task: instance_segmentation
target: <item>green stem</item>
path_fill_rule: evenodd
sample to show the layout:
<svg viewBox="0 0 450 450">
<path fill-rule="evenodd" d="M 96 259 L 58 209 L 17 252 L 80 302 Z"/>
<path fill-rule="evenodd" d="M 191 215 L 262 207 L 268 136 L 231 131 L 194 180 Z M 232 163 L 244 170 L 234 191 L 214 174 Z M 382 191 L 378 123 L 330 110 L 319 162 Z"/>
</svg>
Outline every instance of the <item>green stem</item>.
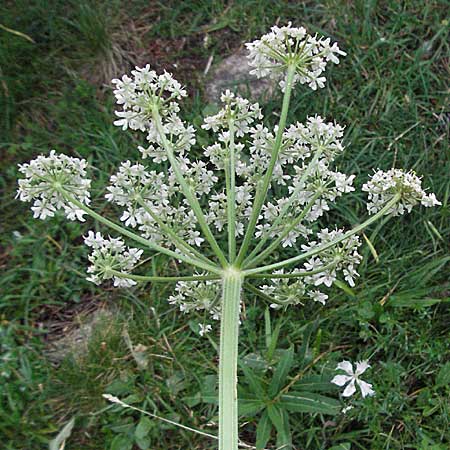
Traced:
<svg viewBox="0 0 450 450">
<path fill-rule="evenodd" d="M 247 255 L 247 251 L 252 239 L 255 228 L 270 185 L 272 176 L 278 157 L 279 152 L 281 148 L 283 133 L 285 129 L 291 94 L 293 81 L 295 73 L 295 65 L 291 64 L 288 68 L 286 79 L 286 85 L 283 100 L 282 108 L 277 133 L 268 168 L 264 176 L 263 181 L 262 188 L 258 190 L 254 202 L 249 222 L 240 251 L 236 260 L 236 265 L 239 266 Z"/>
<path fill-rule="evenodd" d="M 246 259 L 244 262 L 244 266 L 255 257 L 258 253 L 263 247 L 267 240 L 270 239 L 271 231 L 273 229 L 280 225 L 282 220 L 290 208 L 297 198 L 298 195 L 303 188 L 303 184 L 306 180 L 309 175 L 316 165 L 319 158 L 322 153 L 322 148 L 319 148 L 316 153 L 314 157 L 310 162 L 308 166 L 302 175 L 298 183 L 296 188 L 291 195 L 288 201 L 283 206 L 278 216 L 274 222 L 270 227 L 264 234 L 259 241 L 258 244 Z"/>
<path fill-rule="evenodd" d="M 282 274 L 272 273 L 257 273 L 249 274 L 244 270 L 243 272 L 246 278 L 271 279 L 292 278 L 300 278 L 313 275 L 324 272 L 331 269 L 335 266 L 335 262 L 331 264 L 327 265 L 311 271 L 301 271 Z"/>
<path fill-rule="evenodd" d="M 182 189 L 185 197 L 193 211 L 206 239 L 224 268 L 228 263 L 224 255 L 212 233 L 208 225 L 198 200 L 185 179 L 180 168 L 173 151 L 172 145 L 166 138 L 157 106 L 153 107 L 153 118 L 160 137 L 167 154 L 169 160 L 178 182 Z"/>
<path fill-rule="evenodd" d="M 279 245 L 282 241 L 303 219 L 320 196 L 323 192 L 317 192 L 310 201 L 305 207 L 300 215 L 296 218 L 288 225 L 287 225 L 283 231 L 273 243 L 269 247 L 247 263 L 247 265 L 244 261 L 244 267 L 250 267 L 256 265 L 260 261 L 266 258 L 277 249 Z"/>
<path fill-rule="evenodd" d="M 236 258 L 236 236 L 235 232 L 236 228 L 236 213 L 235 172 L 235 154 L 234 131 L 234 125 L 231 119 L 229 125 L 230 138 L 229 145 L 229 168 L 228 165 L 228 161 L 225 161 L 226 190 L 227 198 L 228 235 L 229 260 L 232 264 Z"/>
<path fill-rule="evenodd" d="M 239 319 L 241 292 L 243 280 L 242 272 L 230 267 L 224 273 L 223 279 L 222 308 L 220 342 L 219 377 L 219 450 L 237 450 L 238 446 L 238 412 L 237 389 L 237 369 L 238 347 Z"/>
<path fill-rule="evenodd" d="M 277 263 L 272 264 L 245 271 L 246 276 L 267 271 L 275 270 L 300 261 L 315 255 L 341 242 L 355 234 L 356 234 L 383 216 L 401 198 L 401 194 L 396 194 L 380 211 L 366 221 L 350 230 L 339 238 L 322 245 L 320 245 L 302 254 Z"/>
<path fill-rule="evenodd" d="M 196 256 L 199 260 L 203 260 L 206 264 L 213 264 L 213 262 L 207 258 L 176 234 L 176 232 L 154 213 L 145 203 L 141 198 L 137 201 L 152 218 L 165 233 L 171 238 L 173 242 L 177 244 L 180 249 L 191 253 Z"/>
<path fill-rule="evenodd" d="M 171 276 L 167 277 L 157 276 L 147 276 L 131 274 L 124 273 L 114 270 L 110 270 L 110 273 L 117 277 L 131 279 L 135 281 L 144 282 L 167 282 L 190 281 L 199 281 L 216 280 L 220 279 L 220 275 L 200 276 Z"/>
<path fill-rule="evenodd" d="M 87 206 L 68 194 L 62 189 L 61 193 L 67 201 L 75 205 L 84 211 L 96 220 L 111 228 L 125 236 L 151 249 L 162 253 L 166 255 L 185 262 L 194 266 L 196 266 L 213 273 L 219 274 L 223 273 L 220 268 L 203 262 L 183 254 L 180 254 L 153 243 L 150 241 L 126 229 L 95 212 Z"/>
</svg>

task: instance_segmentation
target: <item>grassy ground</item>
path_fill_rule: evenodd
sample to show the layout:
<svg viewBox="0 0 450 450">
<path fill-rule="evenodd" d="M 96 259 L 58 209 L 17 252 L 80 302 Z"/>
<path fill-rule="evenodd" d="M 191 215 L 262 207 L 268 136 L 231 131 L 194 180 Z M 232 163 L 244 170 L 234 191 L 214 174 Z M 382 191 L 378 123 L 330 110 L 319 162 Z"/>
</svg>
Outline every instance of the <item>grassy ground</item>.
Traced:
<svg viewBox="0 0 450 450">
<path fill-rule="evenodd" d="M 210 55 L 220 59 L 279 20 L 300 25 L 335 38 L 349 55 L 331 74 L 326 88 L 318 93 L 300 91 L 295 99 L 289 120 L 300 120 L 315 112 L 347 125 L 348 152 L 340 161 L 341 170 L 357 174 L 359 186 L 373 168 L 403 167 L 417 171 L 444 206 L 395 219 L 366 233 L 379 257 L 365 248 L 360 281 L 352 292 L 335 289 L 313 332 L 306 358 L 312 365 L 307 374 L 329 372 L 340 359 L 370 358 L 373 366 L 368 377 L 376 387 L 377 396 L 359 403 L 347 414 L 334 417 L 293 414 L 290 420 L 297 449 L 365 449 L 401 449 L 442 450 L 450 448 L 450 380 L 448 255 L 449 139 L 448 79 L 450 74 L 448 3 L 441 1 L 386 2 L 329 0 L 325 2 L 245 1 L 134 1 L 125 8 L 121 2 L 7 1 L 0 14 L 1 187 L 0 282 L 0 436 L 7 449 L 47 449 L 48 442 L 71 417 L 77 420 L 65 449 L 158 449 L 215 448 L 207 439 L 156 421 L 143 419 L 139 413 L 109 406 L 100 395 L 108 391 L 139 407 L 193 427 L 214 431 L 218 408 L 201 400 L 215 389 L 217 332 L 209 339 L 199 339 L 188 320 L 165 303 L 171 289 L 149 286 L 123 291 L 96 288 L 83 279 L 86 251 L 79 238 L 88 227 L 58 219 L 45 222 L 34 221 L 26 206 L 15 200 L 16 165 L 52 148 L 88 158 L 95 167 L 95 204 L 104 205 L 101 188 L 120 160 L 137 157 L 137 141 L 112 126 L 112 95 L 108 80 L 135 63 L 169 69 L 189 85 L 192 96 L 185 106 L 185 116 L 196 123 L 202 119 L 202 72 Z M 81 360 L 68 357 L 56 367 L 44 356 L 47 342 L 75 327 L 77 315 L 103 306 L 115 312 L 97 328 Z M 318 315 L 316 306 L 272 314 L 272 327 L 280 326 L 277 348 L 305 350 L 305 331 Z M 265 354 L 264 304 L 249 296 L 239 345 L 242 358 Z M 363 196 L 356 192 L 325 218 L 324 223 L 350 225 L 364 214 Z M 241 417 L 241 438 L 253 443 L 258 416 Z M 134 359 L 123 336 L 125 329 L 134 345 L 142 344 L 145 368 Z M 162 273 L 177 270 L 160 256 L 151 261 Z M 276 99 L 264 107 L 271 123 L 278 106 Z M 299 354 L 290 376 L 294 377 L 300 370 Z M 245 388 L 247 380 L 242 373 L 239 381 Z"/>
</svg>

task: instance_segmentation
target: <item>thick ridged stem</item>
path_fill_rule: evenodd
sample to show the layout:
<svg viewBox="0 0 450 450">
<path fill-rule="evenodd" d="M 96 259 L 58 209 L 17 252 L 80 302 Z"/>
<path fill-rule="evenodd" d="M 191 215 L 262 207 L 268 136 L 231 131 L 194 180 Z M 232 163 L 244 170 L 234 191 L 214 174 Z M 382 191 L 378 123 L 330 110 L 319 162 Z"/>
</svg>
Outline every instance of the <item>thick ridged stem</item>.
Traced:
<svg viewBox="0 0 450 450">
<path fill-rule="evenodd" d="M 238 410 L 237 387 L 237 367 L 239 323 L 240 303 L 243 278 L 242 272 L 231 267 L 224 271 L 223 279 L 221 328 L 220 341 L 219 378 L 219 450 L 238 450 Z"/>
</svg>

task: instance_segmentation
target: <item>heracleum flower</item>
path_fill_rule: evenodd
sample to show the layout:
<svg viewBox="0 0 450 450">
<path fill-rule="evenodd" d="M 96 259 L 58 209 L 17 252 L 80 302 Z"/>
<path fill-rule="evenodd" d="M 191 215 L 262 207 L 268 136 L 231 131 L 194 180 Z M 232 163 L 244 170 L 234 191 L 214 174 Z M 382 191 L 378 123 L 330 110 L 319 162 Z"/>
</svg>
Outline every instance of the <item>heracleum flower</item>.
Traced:
<svg viewBox="0 0 450 450">
<path fill-rule="evenodd" d="M 250 131 L 250 125 L 256 120 L 261 120 L 263 117 L 258 103 L 252 104 L 246 99 L 242 98 L 227 90 L 221 96 L 221 101 L 224 105 L 222 109 L 215 115 L 206 117 L 202 126 L 203 129 L 208 130 L 212 130 L 216 132 L 223 130 L 229 131 L 230 122 L 232 123 L 237 137 L 242 137 Z M 228 139 L 226 136 L 223 141 L 228 143 Z"/>
<path fill-rule="evenodd" d="M 368 192 L 368 198 L 367 209 L 370 214 L 375 214 L 385 206 L 396 194 L 400 194 L 400 201 L 393 205 L 385 214 L 400 215 L 406 212 L 410 213 L 414 206 L 420 204 L 426 207 L 432 207 L 441 204 L 433 193 L 428 194 L 421 188 L 421 179 L 412 172 L 405 172 L 400 169 L 391 169 L 387 171 L 379 170 L 375 172 L 367 183 L 363 185 L 362 190 Z"/>
<path fill-rule="evenodd" d="M 86 271 L 91 275 L 86 279 L 98 285 L 106 280 L 113 279 L 115 287 L 127 287 L 137 284 L 134 280 L 125 277 L 132 271 L 141 257 L 143 250 L 135 248 L 126 247 L 125 243 L 121 239 L 113 238 L 104 238 L 102 234 L 98 232 L 89 231 L 87 236 L 84 239 L 84 243 L 92 249 L 91 253 L 88 257 L 91 264 Z M 115 275 L 112 271 L 120 272 L 124 277 Z"/>
<path fill-rule="evenodd" d="M 303 279 L 274 278 L 267 284 L 260 286 L 261 291 L 266 295 L 270 297 L 273 301 L 270 305 L 271 308 L 278 309 L 292 305 L 303 305 L 306 300 L 310 299 L 323 305 L 324 305 L 329 296 L 316 289 L 310 291 L 310 287 Z M 282 269 L 275 272 L 277 274 L 285 274 L 284 270 Z M 287 275 L 290 272 L 286 272 Z"/>
<path fill-rule="evenodd" d="M 166 137 L 171 141 L 177 153 L 182 154 L 189 149 L 195 142 L 195 135 L 193 125 L 187 125 L 178 117 L 179 107 L 177 101 L 188 95 L 179 82 L 173 78 L 171 74 L 165 72 L 159 76 L 148 64 L 143 68 L 136 67 L 131 73 L 132 77 L 125 75 L 120 79 L 111 80 L 116 86 L 114 92 L 116 103 L 123 108 L 114 113 L 119 117 L 113 124 L 119 126 L 124 130 L 131 129 L 148 133 L 146 138 L 150 145 L 146 147 L 138 146 L 144 158 L 152 158 L 157 162 L 165 161 L 167 157 L 161 146 L 162 141 L 154 120 L 154 110 L 157 111 L 162 121 L 162 128 Z"/>
<path fill-rule="evenodd" d="M 255 68 L 250 73 L 260 78 L 268 76 L 279 81 L 284 90 L 284 76 L 290 64 L 294 64 L 296 69 L 294 83 L 306 84 L 312 89 L 323 88 L 326 80 L 323 74 L 329 61 L 335 64 L 339 64 L 339 57 L 347 54 L 340 49 L 336 43 L 331 44 L 330 39 L 309 35 L 303 27 L 295 28 L 289 23 L 284 27 L 273 26 L 270 33 L 264 35 L 258 40 L 246 44 L 248 51 L 249 65 Z"/>
<path fill-rule="evenodd" d="M 346 374 L 336 375 L 331 381 L 332 383 L 341 387 L 346 386 L 342 394 L 344 397 L 348 397 L 352 395 L 356 392 L 356 383 L 359 387 L 363 398 L 374 395 L 376 393 L 372 388 L 372 384 L 365 382 L 359 378 L 370 366 L 367 361 L 356 362 L 355 370 L 353 370 L 353 364 L 349 361 L 342 361 L 337 365 L 336 370 L 343 370 Z"/>
<path fill-rule="evenodd" d="M 304 280 L 316 286 L 323 284 L 329 288 L 337 278 L 337 273 L 342 272 L 347 283 L 351 286 L 355 286 L 354 278 L 359 276 L 356 270 L 362 259 L 357 250 L 361 244 L 359 237 L 354 235 L 310 258 L 304 265 L 305 269 L 310 271 L 328 267 L 324 271 L 314 275 L 309 276 Z M 342 237 L 344 235 L 344 231 L 340 229 L 331 231 L 326 228 L 322 230 L 317 234 L 318 240 L 309 242 L 308 244 L 302 245 L 302 250 L 307 251 L 313 249 L 318 246 L 325 245 L 329 242 Z"/>
<path fill-rule="evenodd" d="M 19 179 L 17 195 L 21 201 L 33 202 L 32 210 L 35 218 L 45 219 L 53 216 L 57 210 L 62 210 L 68 219 L 84 221 L 84 211 L 65 198 L 62 191 L 82 203 L 89 205 L 91 180 L 86 179 L 86 172 L 87 162 L 83 159 L 68 156 L 64 154 L 56 154 L 55 150 L 51 150 L 48 156 L 41 155 L 28 163 L 19 165 L 19 170 L 26 178 Z"/>
<path fill-rule="evenodd" d="M 205 311 L 215 320 L 220 319 L 221 307 L 220 301 L 221 291 L 221 285 L 216 281 L 198 281 L 188 282 L 180 281 L 176 283 L 175 292 L 168 300 L 169 304 L 177 306 L 183 313 L 188 313 L 194 311 Z"/>
</svg>

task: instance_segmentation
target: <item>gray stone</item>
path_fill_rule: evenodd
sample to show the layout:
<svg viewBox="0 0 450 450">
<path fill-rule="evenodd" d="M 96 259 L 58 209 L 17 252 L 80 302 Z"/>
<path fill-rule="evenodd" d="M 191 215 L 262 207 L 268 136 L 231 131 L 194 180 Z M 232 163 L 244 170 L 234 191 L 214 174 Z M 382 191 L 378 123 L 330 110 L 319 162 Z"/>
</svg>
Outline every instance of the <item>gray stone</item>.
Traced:
<svg viewBox="0 0 450 450">
<path fill-rule="evenodd" d="M 256 76 L 248 74 L 251 69 L 248 63 L 246 49 L 242 49 L 228 57 L 212 68 L 208 76 L 206 84 L 206 99 L 211 103 L 215 103 L 219 102 L 221 93 L 227 89 L 253 101 L 266 101 L 272 97 L 277 83 L 267 78 L 259 79 Z"/>
<path fill-rule="evenodd" d="M 63 336 L 59 337 L 48 342 L 45 354 L 50 361 L 56 364 L 60 363 L 64 359 L 68 356 L 71 356 L 78 360 L 87 352 L 89 342 L 96 328 L 112 320 L 113 313 L 107 309 L 101 308 L 83 316 L 77 316 L 76 319 Z"/>
</svg>

